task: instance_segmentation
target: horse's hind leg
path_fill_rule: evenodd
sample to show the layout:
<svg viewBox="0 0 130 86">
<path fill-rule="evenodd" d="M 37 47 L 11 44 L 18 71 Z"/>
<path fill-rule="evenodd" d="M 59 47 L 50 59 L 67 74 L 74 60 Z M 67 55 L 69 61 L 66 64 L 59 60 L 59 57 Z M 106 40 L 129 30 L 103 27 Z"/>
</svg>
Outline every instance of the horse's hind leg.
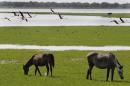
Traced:
<svg viewBox="0 0 130 86">
<path fill-rule="evenodd" d="M 91 77 L 92 70 L 94 65 L 93 64 L 90 68 L 90 80 L 92 80 L 92 75 Z"/>
<path fill-rule="evenodd" d="M 86 79 L 89 79 L 89 76 L 90 72 L 88 68 L 87 73 Z"/>
<path fill-rule="evenodd" d="M 47 71 L 47 77 L 49 74 L 49 67 L 50 66 L 46 65 Z"/>
<path fill-rule="evenodd" d="M 94 65 L 89 65 L 89 69 L 88 69 L 86 78 L 87 78 L 88 80 L 90 75 L 90 80 L 92 80 L 92 75 L 91 77 L 92 70 Z"/>
<path fill-rule="evenodd" d="M 109 76 L 110 68 L 107 68 L 107 76 L 106 81 L 108 81 Z"/>
<path fill-rule="evenodd" d="M 50 65 L 51 77 L 52 75 L 52 65 Z"/>
</svg>

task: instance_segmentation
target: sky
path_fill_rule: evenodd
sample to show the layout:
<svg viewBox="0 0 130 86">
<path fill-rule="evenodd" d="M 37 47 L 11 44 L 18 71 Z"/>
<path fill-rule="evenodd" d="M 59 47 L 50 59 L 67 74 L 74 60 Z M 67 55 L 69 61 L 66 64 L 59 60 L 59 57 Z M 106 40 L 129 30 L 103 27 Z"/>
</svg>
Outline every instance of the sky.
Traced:
<svg viewBox="0 0 130 86">
<path fill-rule="evenodd" d="M 116 3 L 114 2 L 118 3 L 122 3 L 120 4 L 125 3 L 130 3 L 130 0 L 0 0 L 1 1 L 11 1 L 24 2 L 32 1 L 45 2 L 59 2 L 57 3 L 66 2 L 83 2 L 81 3 L 87 2 L 91 3 L 94 2 L 98 2 L 99 3 L 103 2 Z"/>
</svg>

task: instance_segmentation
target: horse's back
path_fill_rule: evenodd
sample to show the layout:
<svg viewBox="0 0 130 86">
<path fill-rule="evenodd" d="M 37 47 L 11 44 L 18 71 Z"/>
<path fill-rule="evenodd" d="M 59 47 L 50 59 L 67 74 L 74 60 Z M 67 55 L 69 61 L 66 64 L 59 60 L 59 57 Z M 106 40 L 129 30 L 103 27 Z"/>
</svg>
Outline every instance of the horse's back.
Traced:
<svg viewBox="0 0 130 86">
<path fill-rule="evenodd" d="M 47 63 L 47 59 L 46 54 L 36 54 L 33 59 L 33 63 L 36 65 L 40 65 L 41 66 L 46 64 Z"/>
<path fill-rule="evenodd" d="M 53 54 L 48 54 L 44 53 L 46 54 L 38 54 L 34 55 L 33 60 L 33 64 L 41 66 L 46 65 L 49 63 L 52 63 L 54 66 L 54 58 Z"/>
<path fill-rule="evenodd" d="M 114 66 L 115 64 L 115 55 L 111 53 L 105 54 L 101 54 L 97 53 L 99 54 L 94 53 L 90 53 L 89 55 L 88 53 L 88 62 L 91 66 L 91 64 L 94 65 L 99 68 L 103 68 L 102 69 L 107 67 L 110 66 Z M 95 55 L 96 55 L 96 56 L 95 57 Z"/>
</svg>

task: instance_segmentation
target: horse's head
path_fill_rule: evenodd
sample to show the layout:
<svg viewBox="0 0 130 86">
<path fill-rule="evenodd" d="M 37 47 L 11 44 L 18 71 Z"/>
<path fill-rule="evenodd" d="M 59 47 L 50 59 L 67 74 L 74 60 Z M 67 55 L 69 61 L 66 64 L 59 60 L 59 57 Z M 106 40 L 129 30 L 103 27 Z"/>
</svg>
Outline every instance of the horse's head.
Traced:
<svg viewBox="0 0 130 86">
<path fill-rule="evenodd" d="M 28 75 L 29 68 L 24 65 L 23 66 L 24 74 L 27 75 Z"/>
<path fill-rule="evenodd" d="M 120 66 L 118 69 L 118 73 L 121 79 L 124 79 L 123 72 L 123 66 Z"/>
</svg>

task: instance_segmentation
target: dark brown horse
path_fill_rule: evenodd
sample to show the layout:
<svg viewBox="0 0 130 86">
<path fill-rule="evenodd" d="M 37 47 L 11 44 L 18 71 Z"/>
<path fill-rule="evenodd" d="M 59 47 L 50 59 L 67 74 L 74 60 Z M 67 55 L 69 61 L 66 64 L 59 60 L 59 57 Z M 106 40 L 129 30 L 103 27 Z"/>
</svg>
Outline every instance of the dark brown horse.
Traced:
<svg viewBox="0 0 130 86">
<path fill-rule="evenodd" d="M 41 77 L 41 73 L 38 67 L 39 66 L 46 66 L 47 72 L 47 77 L 49 73 L 49 69 L 51 72 L 51 77 L 52 75 L 52 67 L 54 67 L 55 63 L 53 54 L 36 54 L 34 55 L 33 55 L 31 59 L 24 65 L 23 66 L 24 74 L 27 75 L 28 75 L 29 69 L 30 66 L 35 65 L 35 74 L 36 76 L 38 70 L 39 73 Z"/>
<path fill-rule="evenodd" d="M 106 81 L 108 81 L 110 69 L 111 71 L 111 81 L 113 81 L 114 71 L 116 67 L 118 71 L 118 73 L 121 79 L 124 79 L 123 74 L 123 67 L 118 61 L 114 54 L 111 53 L 103 55 L 101 54 L 95 53 L 97 52 L 91 52 L 93 53 L 89 53 L 87 56 L 88 63 L 89 67 L 88 69 L 86 78 L 89 79 L 89 76 L 91 81 L 92 79 L 91 73 L 94 65 L 95 66 L 98 68 L 103 69 L 105 69 L 106 67 L 107 71 L 107 76 Z"/>
</svg>

